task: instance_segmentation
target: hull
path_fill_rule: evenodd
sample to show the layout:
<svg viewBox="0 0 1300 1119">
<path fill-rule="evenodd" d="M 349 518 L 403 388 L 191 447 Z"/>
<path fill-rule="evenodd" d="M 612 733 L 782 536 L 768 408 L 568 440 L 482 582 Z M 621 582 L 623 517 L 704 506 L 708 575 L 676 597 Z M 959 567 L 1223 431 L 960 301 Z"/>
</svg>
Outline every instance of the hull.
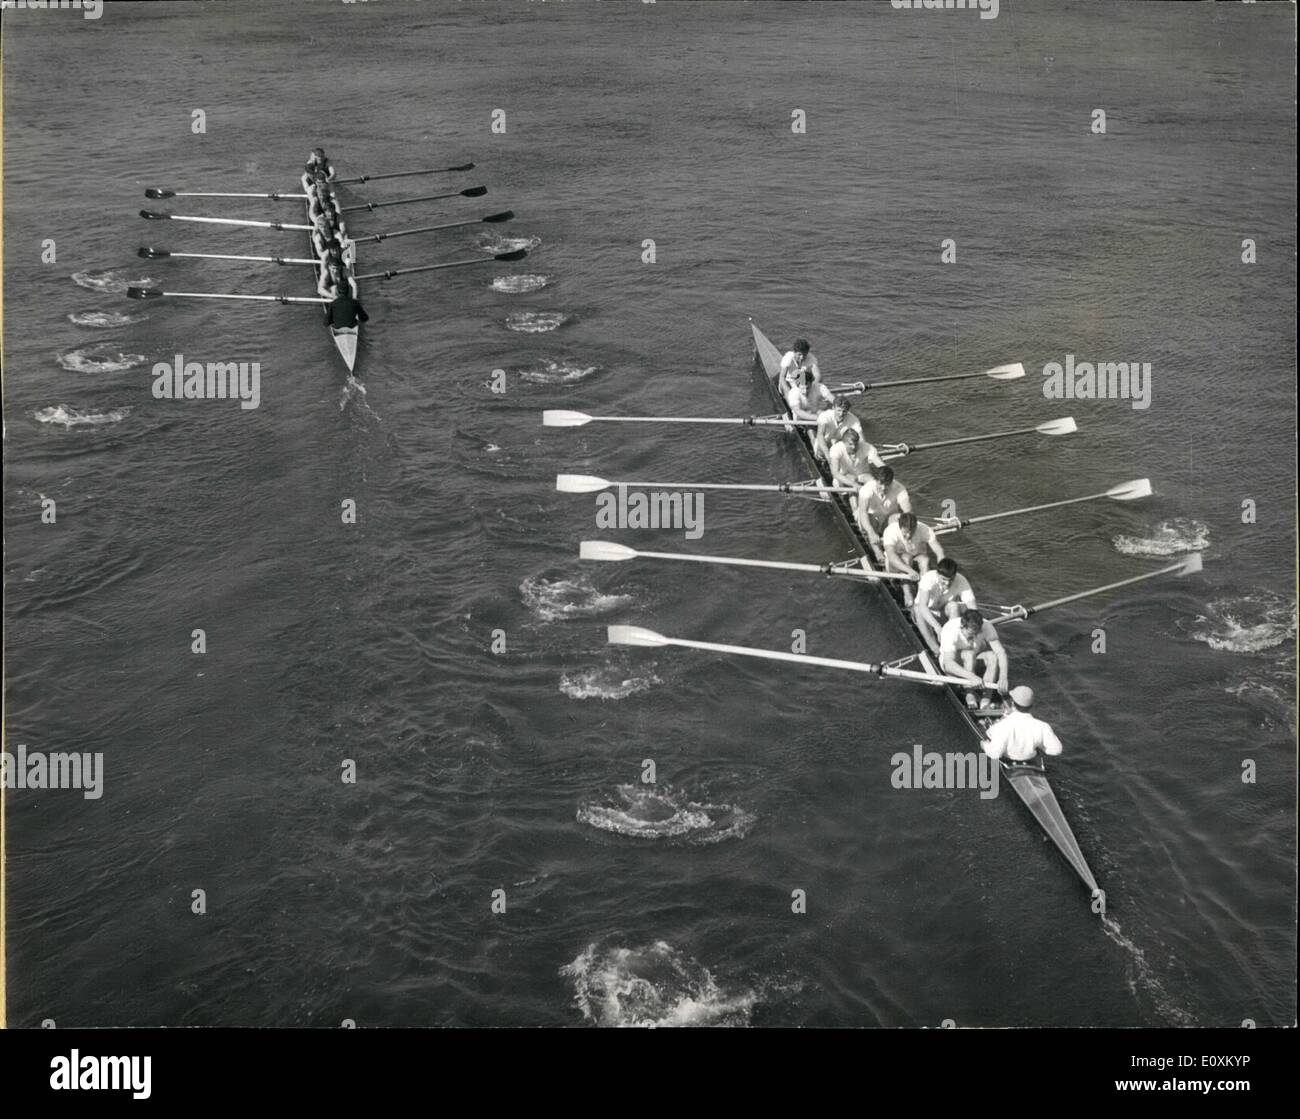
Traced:
<svg viewBox="0 0 1300 1119">
<path fill-rule="evenodd" d="M 1003 764 L 1003 774 L 1036 820 L 1090 890 L 1097 890 L 1097 884 L 1043 771 L 1036 767 Z M 928 672 L 938 674 L 938 667 L 904 604 L 900 588 L 876 582 L 874 586 L 896 626 L 906 634 L 917 649 L 916 660 Z M 870 571 L 884 570 L 884 561 L 857 526 L 846 497 L 830 494 L 828 501 L 853 544 L 863 568 Z M 757 360 L 764 372 L 769 392 L 778 414 L 789 415 L 789 409 L 779 390 L 781 352 L 751 321 Z M 946 695 L 957 716 L 978 744 L 984 741 L 983 731 L 955 687 L 946 686 L 938 690 Z M 806 462 L 825 483 L 831 484 L 832 480 L 813 453 L 808 428 L 799 428 L 797 438 Z"/>
<path fill-rule="evenodd" d="M 360 327 L 338 329 L 327 327 L 337 350 L 348 372 L 352 373 L 355 367 Z M 315 256 L 315 247 L 310 231 L 307 238 L 310 255 Z M 310 207 L 308 203 L 303 203 L 308 224 L 311 224 Z M 354 277 L 355 271 L 353 264 L 348 263 L 347 270 L 349 277 Z M 322 269 L 319 265 L 315 270 L 317 281 L 321 278 Z"/>
</svg>

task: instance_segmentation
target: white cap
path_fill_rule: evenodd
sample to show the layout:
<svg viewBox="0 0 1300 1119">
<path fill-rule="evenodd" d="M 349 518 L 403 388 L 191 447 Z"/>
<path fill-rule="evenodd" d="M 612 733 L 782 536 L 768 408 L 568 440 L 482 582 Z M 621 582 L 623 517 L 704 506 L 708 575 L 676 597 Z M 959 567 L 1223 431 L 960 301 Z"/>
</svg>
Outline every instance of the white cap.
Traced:
<svg viewBox="0 0 1300 1119">
<path fill-rule="evenodd" d="M 1029 708 L 1034 703 L 1034 693 L 1032 689 L 1026 686 L 1019 686 L 1010 690 L 1010 697 L 1016 706 L 1022 708 Z"/>
</svg>

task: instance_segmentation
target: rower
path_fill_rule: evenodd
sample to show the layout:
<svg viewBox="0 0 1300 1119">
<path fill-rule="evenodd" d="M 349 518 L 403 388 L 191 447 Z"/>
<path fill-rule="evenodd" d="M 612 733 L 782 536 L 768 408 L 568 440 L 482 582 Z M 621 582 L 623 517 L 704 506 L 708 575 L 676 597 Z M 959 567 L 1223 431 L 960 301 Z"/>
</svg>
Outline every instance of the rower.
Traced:
<svg viewBox="0 0 1300 1119">
<path fill-rule="evenodd" d="M 358 297 L 359 291 L 356 281 L 348 273 L 340 260 L 329 260 L 318 282 L 318 293 L 324 298 L 333 300 L 341 290 L 347 290 L 354 300 Z"/>
<path fill-rule="evenodd" d="M 327 158 L 323 149 L 319 147 L 312 149 L 305 166 L 304 177 L 304 187 L 311 181 L 315 179 L 317 170 L 323 171 L 327 179 L 331 180 L 335 179 L 335 170 Z"/>
<path fill-rule="evenodd" d="M 987 690 L 994 689 L 1005 695 L 1008 667 L 1006 652 L 994 627 L 977 609 L 970 609 L 946 620 L 940 632 L 939 666 L 942 673 L 967 681 L 971 686 L 966 695 L 967 705 L 973 709 L 977 706 L 975 690 L 984 687 L 985 693 L 978 706 L 984 710 L 995 705 Z"/>
<path fill-rule="evenodd" d="M 885 563 L 885 570 L 908 574 L 919 573 L 923 575 L 929 570 L 932 555 L 936 563 L 944 560 L 945 554 L 932 528 L 919 520 L 913 512 L 902 512 L 882 533 L 882 547 Z M 912 587 L 908 584 L 903 584 L 905 605 L 912 606 Z"/>
<path fill-rule="evenodd" d="M 884 466 L 874 446 L 864 439 L 859 428 L 851 427 L 844 432 L 842 439 L 832 446 L 828 458 L 828 464 L 834 485 L 859 489 L 870 475 L 870 468 Z M 856 493 L 850 499 L 856 512 Z"/>
<path fill-rule="evenodd" d="M 861 423 L 851 410 L 849 397 L 843 394 L 836 394 L 832 408 L 822 412 L 819 416 L 814 441 L 814 454 L 820 461 L 828 461 L 830 452 L 834 445 L 841 440 L 847 431 L 856 430 L 860 437 L 862 433 Z"/>
<path fill-rule="evenodd" d="M 1050 725 L 1029 713 L 1034 701 L 1033 690 L 1026 686 L 1019 686 L 1009 691 L 1013 710 L 987 728 L 987 739 L 982 744 L 984 751 L 992 758 L 1014 764 L 1032 763 L 1040 754 L 1047 756 L 1059 756 L 1063 750 L 1062 744 Z"/>
<path fill-rule="evenodd" d="M 805 339 L 799 338 L 793 342 L 793 348 L 782 357 L 780 364 L 780 388 L 783 396 L 801 383 L 801 375 L 810 369 L 815 379 L 820 380 L 821 376 L 816 357 L 811 351 L 809 342 Z"/>
<path fill-rule="evenodd" d="M 959 604 L 974 610 L 976 603 L 974 593 L 968 580 L 959 572 L 957 563 L 950 557 L 945 557 L 923 575 L 916 586 L 912 610 L 913 621 L 933 652 L 938 652 L 941 629 L 950 614 L 956 612 Z"/>
<path fill-rule="evenodd" d="M 792 388 L 786 396 L 787 403 L 795 419 L 817 422 L 821 413 L 833 404 L 833 398 L 830 392 L 811 370 L 804 370 L 801 383 Z"/>
<path fill-rule="evenodd" d="M 859 492 L 856 513 L 857 522 L 874 547 L 880 548 L 880 534 L 899 513 L 912 511 L 909 494 L 901 482 L 896 480 L 893 469 L 888 464 L 873 468 Z"/>
</svg>

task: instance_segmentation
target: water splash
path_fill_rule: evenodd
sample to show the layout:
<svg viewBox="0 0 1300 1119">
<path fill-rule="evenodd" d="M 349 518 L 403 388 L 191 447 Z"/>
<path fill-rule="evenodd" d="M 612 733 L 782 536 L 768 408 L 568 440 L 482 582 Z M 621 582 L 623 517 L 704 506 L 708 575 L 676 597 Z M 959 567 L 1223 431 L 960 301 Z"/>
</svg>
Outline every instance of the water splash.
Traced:
<svg viewBox="0 0 1300 1119">
<path fill-rule="evenodd" d="M 1262 652 L 1292 641 L 1295 635 L 1297 621 L 1296 604 L 1274 594 L 1261 592 L 1212 601 L 1206 607 L 1206 613 L 1196 617 L 1195 621 L 1183 627 L 1192 639 L 1203 642 L 1216 651 L 1249 654 Z"/>
<path fill-rule="evenodd" d="M 143 315 L 135 315 L 125 312 L 93 311 L 68 313 L 67 319 L 75 325 L 94 328 L 114 328 L 129 325 L 142 321 L 149 316 Z"/>
<path fill-rule="evenodd" d="M 1170 556 L 1185 552 L 1202 551 L 1209 546 L 1210 533 L 1208 525 L 1202 522 L 1186 518 L 1176 518 L 1162 522 L 1145 536 L 1117 535 L 1112 540 L 1114 547 L 1123 555 L 1158 557 Z"/>
<path fill-rule="evenodd" d="M 529 383 L 552 385 L 576 383 L 585 380 L 602 371 L 599 365 L 582 365 L 570 362 L 543 359 L 540 365 L 518 371 L 520 378 Z"/>
<path fill-rule="evenodd" d="M 67 371 L 88 374 L 101 374 L 125 371 L 136 367 L 148 361 L 147 355 L 124 352 L 119 349 L 117 343 L 106 341 L 60 354 L 57 359 L 60 366 Z"/>
<path fill-rule="evenodd" d="M 614 595 L 601 593 L 585 575 L 576 578 L 549 580 L 539 577 L 528 577 L 522 581 L 519 588 L 524 604 L 542 621 L 552 621 L 578 617 L 584 618 L 601 616 L 630 605 L 633 600 L 630 595 Z"/>
<path fill-rule="evenodd" d="M 529 333 L 540 333 L 553 331 L 569 321 L 569 316 L 561 312 L 517 312 L 506 317 L 505 324 L 510 331 Z"/>
<path fill-rule="evenodd" d="M 512 237 L 500 234 L 494 235 L 486 234 L 479 238 L 479 245 L 484 251 L 493 255 L 525 249 L 531 252 L 541 246 L 541 238 L 536 236 L 526 237 L 520 236 Z"/>
<path fill-rule="evenodd" d="M 490 286 L 493 290 L 504 293 L 513 294 L 527 293 L 539 290 L 547 286 L 553 281 L 550 275 L 536 274 L 501 275 L 493 279 Z"/>
<path fill-rule="evenodd" d="M 559 690 L 569 698 L 580 699 L 620 700 L 649 690 L 661 684 L 662 680 L 651 672 L 643 676 L 626 676 L 623 669 L 611 666 L 602 666 L 561 675 Z"/>
<path fill-rule="evenodd" d="M 124 294 L 129 286 L 150 282 L 136 279 L 122 279 L 114 269 L 98 272 L 84 271 L 72 274 L 70 278 L 81 287 L 100 292 Z"/>
<path fill-rule="evenodd" d="M 57 424 L 70 428 L 80 426 L 99 426 L 121 422 L 131 411 L 130 406 L 102 413 L 84 412 L 66 405 L 59 405 L 44 408 L 34 412 L 34 418 L 41 423 Z"/>
<path fill-rule="evenodd" d="M 572 980 L 575 1003 L 585 1020 L 602 1027 L 747 1026 L 759 996 L 751 990 L 733 994 L 724 990 L 706 968 L 663 941 L 635 948 L 615 947 L 603 950 L 593 942 L 571 963 L 560 969 L 561 975 Z"/>
<path fill-rule="evenodd" d="M 616 787 L 612 795 L 601 801 L 579 805 L 576 816 L 577 822 L 605 832 L 647 840 L 684 839 L 692 845 L 708 845 L 734 838 L 743 838 L 755 822 L 757 816 L 737 806 L 694 801 L 683 791 L 664 785 L 625 784 Z"/>
</svg>

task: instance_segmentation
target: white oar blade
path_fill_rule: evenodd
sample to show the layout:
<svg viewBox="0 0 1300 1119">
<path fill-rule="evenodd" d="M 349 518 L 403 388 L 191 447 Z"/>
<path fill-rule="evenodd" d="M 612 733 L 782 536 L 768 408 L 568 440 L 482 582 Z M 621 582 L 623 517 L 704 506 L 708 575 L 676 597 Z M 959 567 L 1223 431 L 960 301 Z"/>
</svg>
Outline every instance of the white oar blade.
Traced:
<svg viewBox="0 0 1300 1119">
<path fill-rule="evenodd" d="M 571 427 L 582 426 L 590 422 L 592 417 L 582 412 L 562 410 L 544 410 L 543 415 L 543 425 L 555 427 Z"/>
<path fill-rule="evenodd" d="M 1179 576 L 1198 573 L 1202 571 L 1202 553 L 1196 552 L 1183 562 L 1179 568 L 1171 573 Z"/>
<path fill-rule="evenodd" d="M 1107 491 L 1106 496 L 1115 500 L 1128 501 L 1151 496 L 1153 492 L 1149 479 L 1144 478 L 1135 480 L 1113 487 Z"/>
<path fill-rule="evenodd" d="M 610 644 L 644 647 L 664 647 L 672 644 L 671 640 L 656 632 L 640 627 L 619 625 L 607 626 L 607 637 Z"/>
<path fill-rule="evenodd" d="M 579 558 L 585 560 L 610 561 L 624 561 L 636 558 L 639 554 L 635 549 L 611 542 L 590 540 L 581 542 Z"/>
<path fill-rule="evenodd" d="M 1071 416 L 1057 420 L 1048 422 L 1037 426 L 1035 431 L 1047 435 L 1062 435 L 1077 432 L 1077 424 Z"/>
<path fill-rule="evenodd" d="M 985 372 L 985 376 L 999 380 L 1007 380 L 1023 378 L 1026 374 L 1025 366 L 1021 363 L 1012 363 L 993 368 Z"/>
<path fill-rule="evenodd" d="M 606 480 L 593 476 L 570 474 L 559 474 L 556 479 L 556 488 L 558 492 L 567 493 L 588 493 L 597 492 L 609 488 L 611 483 Z"/>
</svg>

